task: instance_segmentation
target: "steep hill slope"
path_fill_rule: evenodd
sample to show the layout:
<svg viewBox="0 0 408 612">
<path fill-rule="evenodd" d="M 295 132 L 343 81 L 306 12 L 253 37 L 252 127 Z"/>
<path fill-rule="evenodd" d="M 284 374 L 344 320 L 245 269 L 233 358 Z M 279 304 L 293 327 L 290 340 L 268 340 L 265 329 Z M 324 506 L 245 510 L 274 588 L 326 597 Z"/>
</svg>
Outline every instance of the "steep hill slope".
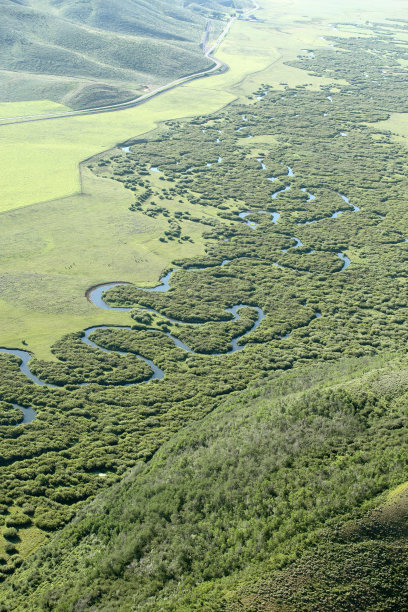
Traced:
<svg viewBox="0 0 408 612">
<path fill-rule="evenodd" d="M 311 367 L 280 375 L 247 391 L 236 393 L 210 416 L 178 433 L 147 466 L 140 465 L 121 483 L 98 497 L 68 526 L 12 577 L 3 610 L 35 609 L 70 610 L 232 610 L 321 610 L 403 610 L 407 579 L 403 569 L 407 559 L 407 519 L 405 487 L 390 496 L 386 492 L 408 479 L 405 429 L 407 422 L 408 365 L 405 361 L 386 363 L 375 358 L 345 361 L 318 369 Z"/>
<path fill-rule="evenodd" d="M 75 108 L 132 98 L 140 92 L 182 76 L 208 68 L 213 63 L 203 55 L 201 46 L 211 11 L 204 6 L 185 8 L 182 1 L 158 0 L 151 2 L 144 0 L 94 0 L 84 3 L 77 0 L 0 0 L 0 100 L 5 101 L 49 98 Z M 211 20 L 211 29 L 215 35 L 222 28 L 222 21 Z M 224 12 L 217 15 L 223 19 Z"/>
</svg>

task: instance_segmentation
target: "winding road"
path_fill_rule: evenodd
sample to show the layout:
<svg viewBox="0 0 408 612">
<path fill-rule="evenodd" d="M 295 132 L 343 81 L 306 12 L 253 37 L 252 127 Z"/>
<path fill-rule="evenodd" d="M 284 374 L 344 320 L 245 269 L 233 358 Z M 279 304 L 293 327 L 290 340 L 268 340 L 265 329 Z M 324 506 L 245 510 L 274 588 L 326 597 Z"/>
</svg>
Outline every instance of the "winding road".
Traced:
<svg viewBox="0 0 408 612">
<path fill-rule="evenodd" d="M 125 102 L 97 107 L 89 108 L 73 111 L 43 115 L 35 115 L 16 117 L 0 118 L 0 127 L 20 123 L 25 123 L 72 117 L 106 113 L 133 108 L 143 104 L 156 97 L 190 82 L 197 79 L 210 76 L 217 73 L 227 72 L 230 69 L 228 65 L 213 55 L 213 54 L 223 41 L 229 32 L 234 22 L 241 18 L 245 18 L 260 8 L 256 1 L 253 0 L 254 6 L 238 15 L 231 18 L 215 42 L 208 49 L 207 42 L 209 34 L 208 24 L 205 33 L 203 47 L 204 56 L 214 62 L 214 67 L 177 79 L 141 96 Z"/>
</svg>

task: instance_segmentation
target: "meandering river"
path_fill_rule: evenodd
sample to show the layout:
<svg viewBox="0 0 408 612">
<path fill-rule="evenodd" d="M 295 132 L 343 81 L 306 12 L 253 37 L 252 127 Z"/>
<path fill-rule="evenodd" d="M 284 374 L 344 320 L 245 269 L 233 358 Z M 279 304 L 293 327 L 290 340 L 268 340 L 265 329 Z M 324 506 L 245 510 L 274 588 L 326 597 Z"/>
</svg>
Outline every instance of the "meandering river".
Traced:
<svg viewBox="0 0 408 612">
<path fill-rule="evenodd" d="M 210 356 L 226 356 L 242 350 L 246 346 L 240 341 L 260 326 L 265 314 L 260 307 L 241 303 L 225 310 L 232 315 L 230 322 L 238 321 L 240 317 L 239 311 L 244 308 L 250 308 L 256 312 L 256 318 L 250 329 L 243 333 L 238 335 L 231 340 L 231 349 L 222 353 L 211 353 Z M 45 382 L 30 371 L 29 363 L 33 356 L 28 352 L 18 349 L 0 348 L 0 354 L 6 354 L 13 355 L 20 360 L 19 368 L 22 373 L 35 384 L 53 389 L 58 388 L 54 385 Z M 92 288 L 86 293 L 87 299 L 97 307 L 106 310 L 129 312 L 133 308 L 111 306 L 104 301 L 103 294 L 114 287 L 130 283 L 123 282 L 112 282 Z M 99 345 L 89 337 L 97 330 L 118 329 L 132 330 L 130 326 L 115 326 L 102 325 L 91 327 L 86 329 L 81 339 L 83 343 L 91 347 L 107 353 L 113 352 L 124 357 L 129 353 L 119 351 L 111 351 Z M 255 230 L 258 224 L 245 218 L 252 214 L 269 214 L 273 223 L 277 224 L 281 213 L 262 210 L 244 211 L 238 215 L 249 227 Z M 174 268 L 161 278 L 157 287 L 137 289 L 148 292 L 167 292 L 170 288 L 170 281 L 172 274 L 179 268 Z M 146 363 L 152 371 L 151 377 L 146 382 L 163 379 L 166 373 L 152 361 L 141 355 L 137 354 L 135 356 Z M 180 349 L 196 354 L 193 350 L 172 333 L 158 329 L 149 329 L 158 333 L 163 333 Z M 12 404 L 21 411 L 23 417 L 20 425 L 32 422 L 36 417 L 36 413 L 33 408 Z M 343 261 L 343 266 L 340 271 L 345 270 L 351 263 L 349 258 L 343 252 L 338 252 L 337 256 Z M 166 317 L 167 322 L 180 325 L 197 326 L 203 325 L 203 323 L 189 323 Z M 345 195 L 337 193 L 356 213 L 361 209 L 351 203 Z M 290 189 L 290 185 L 272 194 L 272 199 L 276 199 L 279 194 Z M 303 243 L 294 236 L 290 238 L 296 242 L 293 248 L 303 247 Z M 195 271 L 205 269 L 213 266 L 200 266 L 185 269 L 188 271 Z M 151 308 L 143 308 L 144 311 L 161 316 L 161 313 Z M 315 200 L 315 196 L 309 193 L 306 188 L 301 188 L 308 196 L 308 201 Z M 293 170 L 288 165 L 288 176 L 294 176 Z M 219 266 L 227 265 L 231 260 L 225 259 Z M 258 159 L 264 170 L 267 169 L 262 159 Z M 331 216 L 335 218 L 343 211 L 338 211 Z M 315 312 L 316 319 L 321 317 L 321 312 Z M 306 225 L 317 221 L 317 219 L 306 222 Z M 282 339 L 289 337 L 291 333 L 287 333 Z M 125 386 L 130 386 L 143 383 L 133 383 Z M 286 253 L 288 249 L 282 249 L 282 253 Z M 220 164 L 222 159 L 218 158 Z"/>
</svg>

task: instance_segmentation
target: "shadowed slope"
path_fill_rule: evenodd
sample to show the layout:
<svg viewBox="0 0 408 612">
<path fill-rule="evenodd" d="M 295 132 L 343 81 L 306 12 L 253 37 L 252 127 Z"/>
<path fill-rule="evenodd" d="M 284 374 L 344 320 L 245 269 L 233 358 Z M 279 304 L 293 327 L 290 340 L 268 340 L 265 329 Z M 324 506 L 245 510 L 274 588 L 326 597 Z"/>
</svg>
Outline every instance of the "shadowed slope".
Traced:
<svg viewBox="0 0 408 612">
<path fill-rule="evenodd" d="M 95 0 L 91 2 L 35 0 L 22 1 L 0 0 L 1 21 L 0 26 L 0 100 L 7 101 L 47 98 L 67 104 L 73 108 L 129 99 L 151 87 L 170 81 L 176 78 L 208 68 L 212 62 L 203 55 L 201 46 L 206 28 L 209 11 L 184 8 L 182 1 L 158 0 L 149 3 L 144 0 Z M 214 34 L 221 30 L 221 22 L 214 21 L 212 27 Z"/>
<path fill-rule="evenodd" d="M 408 387 L 408 371 L 404 363 L 363 360 L 349 360 L 318 369 L 309 368 L 275 376 L 268 382 L 230 397 L 212 415 L 180 432 L 146 465 L 135 469 L 124 481 L 96 498 L 78 517 L 11 578 L 7 611 L 24 604 L 30 609 L 75 610 L 95 609 L 146 610 L 238 610 L 392 610 L 406 587 L 403 564 L 406 553 L 406 512 L 403 498 L 391 496 L 376 510 L 367 510 L 378 504 L 377 496 L 408 477 L 406 453 L 401 450 L 404 438 L 404 401 Z"/>
</svg>

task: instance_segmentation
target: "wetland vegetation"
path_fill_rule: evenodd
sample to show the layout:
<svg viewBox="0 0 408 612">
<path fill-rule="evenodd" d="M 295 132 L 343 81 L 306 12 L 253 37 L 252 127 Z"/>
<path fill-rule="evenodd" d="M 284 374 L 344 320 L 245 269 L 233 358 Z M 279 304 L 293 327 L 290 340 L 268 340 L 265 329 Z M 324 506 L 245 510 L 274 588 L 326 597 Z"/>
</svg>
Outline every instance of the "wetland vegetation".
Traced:
<svg viewBox="0 0 408 612">
<path fill-rule="evenodd" d="M 407 558 L 405 488 L 389 493 L 408 480 L 406 452 L 408 301 L 407 286 L 408 234 L 406 149 L 382 125 L 392 112 L 407 110 L 406 22 L 366 24 L 368 36 L 329 37 L 333 48 L 313 49 L 290 64 L 326 81 L 318 91 L 299 86 L 276 90 L 266 82 L 244 102 L 236 102 L 215 113 L 183 121 L 169 121 L 142 139 L 131 139 L 87 162 L 94 175 L 119 181 L 132 196 L 131 211 L 162 223 L 161 242 L 171 248 L 193 241 L 181 220 L 205 228 L 205 255 L 174 260 L 163 276 L 173 270 L 163 291 L 151 291 L 105 278 L 113 286 L 101 295 L 107 307 L 129 311 L 129 325 L 71 332 L 53 345 L 54 360 L 31 359 L 30 369 L 46 385 L 38 386 L 20 371 L 17 356 L 1 355 L 0 390 L 0 515 L 3 555 L 0 570 L 6 610 L 37 609 L 227 610 L 233 612 L 286 604 L 288 610 L 403 610 L 403 560 Z M 77 517 L 20 567 L 31 540 L 44 540 Z M 16 405 L 34 409 L 36 420 L 15 426 L 21 416 Z M 362 585 L 354 575 L 363 558 L 368 581 Z M 302 589 L 296 581 L 308 562 L 310 571 Z M 346 558 L 350 561 L 333 589 L 333 578 Z M 149 381 L 154 373 L 149 361 L 164 374 Z M 362 593 L 364 609 L 356 604 L 356 593 Z M 332 569 L 324 576 L 324 562 Z"/>
</svg>

